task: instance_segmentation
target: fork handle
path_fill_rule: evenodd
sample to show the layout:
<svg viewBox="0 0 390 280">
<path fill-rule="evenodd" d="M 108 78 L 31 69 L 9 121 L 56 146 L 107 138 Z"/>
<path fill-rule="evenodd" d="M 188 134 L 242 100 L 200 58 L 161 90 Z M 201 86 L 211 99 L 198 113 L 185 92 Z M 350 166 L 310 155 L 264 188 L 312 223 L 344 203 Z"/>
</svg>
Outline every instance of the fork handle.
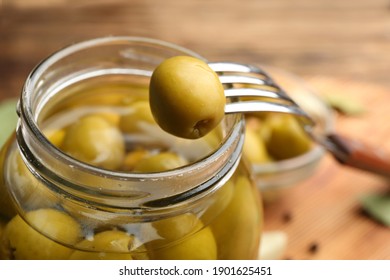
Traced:
<svg viewBox="0 0 390 280">
<path fill-rule="evenodd" d="M 333 156 L 342 164 L 348 166 L 356 168 L 390 178 L 390 154 L 385 151 L 385 150 L 370 146 L 365 143 L 343 136 L 336 134 L 331 134 L 326 137 L 333 144 L 334 144 L 339 153 L 332 152 Z"/>
</svg>

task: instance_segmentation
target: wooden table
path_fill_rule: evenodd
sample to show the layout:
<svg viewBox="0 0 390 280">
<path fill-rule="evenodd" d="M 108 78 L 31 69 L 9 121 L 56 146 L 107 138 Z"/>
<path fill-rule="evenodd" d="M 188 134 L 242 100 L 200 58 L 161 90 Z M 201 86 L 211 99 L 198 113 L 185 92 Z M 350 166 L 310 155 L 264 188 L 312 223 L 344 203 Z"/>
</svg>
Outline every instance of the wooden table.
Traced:
<svg viewBox="0 0 390 280">
<path fill-rule="evenodd" d="M 270 65 L 290 71 L 303 77 L 321 92 L 336 91 L 342 94 L 347 94 L 366 105 L 367 113 L 357 118 L 340 118 L 337 123 L 337 130 L 390 150 L 390 127 L 388 123 L 390 98 L 390 3 L 386 0 L 349 0 L 343 1 L 313 0 L 245 0 L 183 1 L 131 0 L 90 1 L 84 0 L 4 0 L 1 8 L 0 57 L 0 99 L 18 96 L 24 80 L 31 69 L 43 58 L 67 44 L 95 37 L 111 35 L 126 35 L 150 37 L 175 43 L 191 49 L 211 60 L 229 60 Z M 314 176 L 302 183 L 283 192 L 277 201 L 265 207 L 266 230 L 284 230 L 288 236 L 288 247 L 284 258 L 299 259 L 390 259 L 390 229 L 380 225 L 361 213 L 359 196 L 366 193 L 384 191 L 389 187 L 383 179 L 339 166 L 330 156 L 326 156 Z"/>
</svg>

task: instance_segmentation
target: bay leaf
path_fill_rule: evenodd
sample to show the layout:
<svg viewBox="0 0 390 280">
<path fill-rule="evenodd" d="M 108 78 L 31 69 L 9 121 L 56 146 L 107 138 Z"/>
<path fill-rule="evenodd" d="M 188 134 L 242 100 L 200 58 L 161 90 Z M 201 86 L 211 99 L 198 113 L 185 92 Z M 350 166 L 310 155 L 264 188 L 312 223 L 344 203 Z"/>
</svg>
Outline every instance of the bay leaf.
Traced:
<svg viewBox="0 0 390 280">
<path fill-rule="evenodd" d="M 365 212 L 370 215 L 374 219 L 388 227 L 390 227 L 390 194 L 386 193 L 387 194 L 369 194 L 362 197 L 361 200 L 362 206 Z"/>
</svg>

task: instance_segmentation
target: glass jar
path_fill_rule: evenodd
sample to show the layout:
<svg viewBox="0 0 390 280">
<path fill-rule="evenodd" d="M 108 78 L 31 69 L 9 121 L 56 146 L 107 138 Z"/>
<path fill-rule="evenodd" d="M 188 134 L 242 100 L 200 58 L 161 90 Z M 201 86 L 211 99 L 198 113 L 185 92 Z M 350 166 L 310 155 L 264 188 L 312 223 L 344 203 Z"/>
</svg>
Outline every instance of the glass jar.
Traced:
<svg viewBox="0 0 390 280">
<path fill-rule="evenodd" d="M 155 67 L 168 57 L 179 55 L 199 56 L 191 51 L 174 45 L 152 39 L 129 37 L 107 37 L 74 44 L 55 53 L 39 64 L 31 73 L 25 83 L 17 109 L 19 120 L 15 134 L 2 149 L 0 158 L 1 174 L 0 200 L 1 228 L 0 255 L 2 259 L 256 259 L 263 221 L 261 201 L 241 154 L 244 137 L 244 118 L 239 114 L 226 116 L 220 126 L 203 138 L 196 140 L 180 139 L 164 132 L 153 122 L 148 104 L 148 85 L 150 76 Z"/>
</svg>

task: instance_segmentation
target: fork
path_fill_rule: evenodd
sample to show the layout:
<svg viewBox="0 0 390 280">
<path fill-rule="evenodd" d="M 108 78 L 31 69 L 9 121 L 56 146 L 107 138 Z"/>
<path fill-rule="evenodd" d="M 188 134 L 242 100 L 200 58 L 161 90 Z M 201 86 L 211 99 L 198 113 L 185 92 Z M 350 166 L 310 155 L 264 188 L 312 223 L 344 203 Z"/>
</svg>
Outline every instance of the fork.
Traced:
<svg viewBox="0 0 390 280">
<path fill-rule="evenodd" d="M 295 115 L 300 122 L 304 130 L 312 140 L 320 145 L 330 152 L 339 163 L 382 176 L 390 178 L 390 155 L 383 150 L 376 147 L 371 147 L 355 139 L 351 139 L 334 132 L 324 134 L 314 130 L 315 126 L 315 122 L 272 78 L 267 72 L 257 66 L 232 62 L 217 62 L 213 63 L 209 63 L 210 68 L 218 74 L 221 82 L 225 88 L 225 97 L 231 101 L 225 104 L 225 114 L 239 113 L 262 112 L 268 112 L 281 113 Z"/>
<path fill-rule="evenodd" d="M 266 72 L 259 68 L 251 65 L 227 62 L 208 63 L 209 65 L 219 76 L 221 82 L 225 87 L 225 96 L 232 101 L 225 104 L 225 113 L 228 114 L 240 112 L 240 113 L 259 112 L 272 112 L 292 114 L 298 116 L 304 125 L 308 129 L 314 125 L 314 121 L 305 111 L 300 108 L 296 102 L 278 85 L 274 81 Z M 243 97 L 253 97 L 256 99 L 246 100 L 233 101 L 234 98 L 241 98 Z"/>
</svg>

